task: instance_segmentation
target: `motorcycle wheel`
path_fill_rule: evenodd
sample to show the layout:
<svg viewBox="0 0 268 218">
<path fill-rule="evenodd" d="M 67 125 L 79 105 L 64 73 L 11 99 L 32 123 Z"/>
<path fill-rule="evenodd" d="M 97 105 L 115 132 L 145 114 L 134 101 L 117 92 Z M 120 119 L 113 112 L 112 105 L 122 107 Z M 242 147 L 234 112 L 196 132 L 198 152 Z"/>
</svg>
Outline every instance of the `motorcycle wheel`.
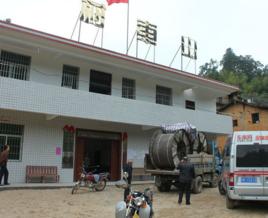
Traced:
<svg viewBox="0 0 268 218">
<path fill-rule="evenodd" d="M 96 191 L 100 191 L 104 190 L 104 189 L 106 186 L 106 180 L 104 179 L 102 180 L 101 180 L 96 184 L 95 189 Z"/>
<path fill-rule="evenodd" d="M 71 193 L 71 194 L 75 194 L 80 187 L 79 183 L 76 183 L 73 187 Z"/>
</svg>

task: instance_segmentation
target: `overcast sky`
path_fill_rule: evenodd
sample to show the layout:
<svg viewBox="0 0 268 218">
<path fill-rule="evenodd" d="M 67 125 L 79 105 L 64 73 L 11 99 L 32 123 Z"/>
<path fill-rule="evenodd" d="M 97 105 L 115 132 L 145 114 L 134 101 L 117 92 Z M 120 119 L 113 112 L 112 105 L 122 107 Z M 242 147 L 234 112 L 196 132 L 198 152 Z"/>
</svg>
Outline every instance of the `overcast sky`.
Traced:
<svg viewBox="0 0 268 218">
<path fill-rule="evenodd" d="M 237 55 L 252 55 L 255 60 L 258 60 L 264 64 L 268 64 L 268 45 L 267 41 L 268 37 L 267 23 L 268 19 L 268 1 L 264 0 L 169 0 L 163 1 L 157 0 L 130 0 L 130 12 L 129 41 L 130 41 L 136 29 L 136 19 L 146 20 L 153 24 L 157 25 L 158 36 L 156 50 L 156 62 L 168 66 L 180 44 L 180 39 L 182 35 L 191 37 L 197 41 L 198 50 L 197 71 L 199 66 L 207 62 L 212 58 L 220 61 L 226 49 L 230 46 Z M 68 38 L 70 38 L 81 8 L 81 0 L 0 0 L 0 19 L 11 18 L 13 23 Z M 122 53 L 126 53 L 126 34 L 127 4 L 114 4 L 107 6 L 104 33 L 104 48 Z M 87 24 L 82 24 L 81 41 L 89 44 L 93 44 L 97 30 L 94 26 Z M 139 44 L 139 58 L 145 57 L 148 46 L 141 42 Z M 171 66 L 180 69 L 181 63 L 179 55 Z M 194 73 L 194 62 L 192 61 L 185 70 Z M 135 56 L 136 46 L 135 41 L 130 50 L 130 55 Z M 153 49 L 148 56 L 147 60 L 153 61 Z M 188 59 L 184 58 L 183 64 L 185 69 L 188 63 Z M 95 45 L 100 47 L 100 34 Z M 97 2 L 106 4 L 106 0 L 94 0 Z M 78 27 L 73 38 L 77 40 Z"/>
</svg>

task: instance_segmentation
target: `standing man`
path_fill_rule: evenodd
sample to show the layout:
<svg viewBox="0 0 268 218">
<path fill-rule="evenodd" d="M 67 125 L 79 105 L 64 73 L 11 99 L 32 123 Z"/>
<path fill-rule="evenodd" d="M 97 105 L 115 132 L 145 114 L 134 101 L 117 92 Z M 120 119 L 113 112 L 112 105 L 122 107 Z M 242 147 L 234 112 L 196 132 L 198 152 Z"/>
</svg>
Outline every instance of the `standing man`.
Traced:
<svg viewBox="0 0 268 218">
<path fill-rule="evenodd" d="M 2 178 L 4 175 L 4 185 L 9 185 L 8 180 L 9 173 L 7 167 L 8 156 L 10 148 L 9 145 L 4 145 L 4 148 L 0 155 L 0 186 L 2 182 Z"/>
<path fill-rule="evenodd" d="M 184 191 L 186 194 L 186 205 L 190 205 L 190 201 L 191 187 L 192 181 L 195 177 L 195 172 L 194 165 L 189 162 L 188 157 L 184 157 L 182 161 L 178 166 L 179 172 L 180 170 L 179 179 L 180 186 L 179 191 L 179 196 L 178 203 L 180 204 L 182 203 L 183 195 Z"/>
<path fill-rule="evenodd" d="M 128 160 L 126 164 L 123 167 L 123 172 L 127 172 L 128 173 L 128 177 L 127 180 L 128 186 L 124 191 L 124 199 L 125 201 L 130 192 L 130 188 L 132 180 L 132 169 L 133 171 L 132 165 L 132 161 L 130 160 Z"/>
</svg>

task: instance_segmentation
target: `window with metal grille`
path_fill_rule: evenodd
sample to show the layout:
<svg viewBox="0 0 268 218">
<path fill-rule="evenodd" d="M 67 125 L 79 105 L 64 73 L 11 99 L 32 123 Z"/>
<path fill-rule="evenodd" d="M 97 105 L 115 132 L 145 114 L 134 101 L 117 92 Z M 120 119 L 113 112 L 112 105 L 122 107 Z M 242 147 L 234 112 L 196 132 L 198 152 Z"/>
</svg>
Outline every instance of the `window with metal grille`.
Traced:
<svg viewBox="0 0 268 218">
<path fill-rule="evenodd" d="M 73 156 L 74 138 L 74 133 L 72 132 L 64 131 L 63 140 L 63 146 L 62 163 L 62 168 L 73 168 Z"/>
<path fill-rule="evenodd" d="M 161 86 L 158 86 L 157 84 L 156 89 L 156 102 L 157 104 L 172 105 L 172 89 L 170 88 L 165 87 Z"/>
<path fill-rule="evenodd" d="M 252 123 L 255 124 L 259 123 L 260 119 L 259 118 L 259 113 L 253 113 L 251 114 L 252 118 Z"/>
<path fill-rule="evenodd" d="M 135 80 L 130 79 L 126 78 L 123 78 L 122 81 L 122 97 L 124 98 L 135 99 L 135 97 L 136 99 Z"/>
<path fill-rule="evenodd" d="M 111 95 L 111 89 L 112 75 L 107 73 L 102 72 L 93 70 L 91 70 L 90 73 L 90 84 L 89 91 L 92 92 L 109 95 Z"/>
<path fill-rule="evenodd" d="M 1 53 L 0 62 L 0 76 L 4 77 L 8 77 L 21 80 L 29 80 L 30 65 L 31 61 L 31 57 L 14 53 L 13 52 L 3 51 L 2 49 Z"/>
<path fill-rule="evenodd" d="M 195 102 L 193 101 L 186 100 L 185 103 L 185 108 L 193 110 L 195 110 Z"/>
<path fill-rule="evenodd" d="M 6 144 L 8 144 L 10 146 L 9 157 L 7 157 L 11 160 L 20 160 L 21 158 L 22 147 L 23 131 L 23 126 L 21 125 L 17 125 L 4 123 L 0 123 L 0 143 L 1 151 L 3 150 L 3 146 Z"/>
<path fill-rule="evenodd" d="M 75 89 L 79 88 L 78 87 L 79 68 L 77 67 L 70 66 L 66 65 L 63 65 L 62 82 L 61 86 L 64 87 Z"/>
</svg>

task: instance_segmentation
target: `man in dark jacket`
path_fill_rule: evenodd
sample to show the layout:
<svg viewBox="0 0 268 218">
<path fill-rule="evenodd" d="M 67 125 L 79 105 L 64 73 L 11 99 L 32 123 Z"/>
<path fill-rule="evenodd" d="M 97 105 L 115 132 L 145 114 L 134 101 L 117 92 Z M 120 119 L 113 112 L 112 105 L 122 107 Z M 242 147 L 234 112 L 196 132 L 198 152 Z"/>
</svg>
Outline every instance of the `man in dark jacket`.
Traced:
<svg viewBox="0 0 268 218">
<path fill-rule="evenodd" d="M 195 172 L 194 165 L 189 162 L 187 157 L 184 157 L 182 161 L 178 166 L 178 168 L 180 172 L 179 181 L 180 185 L 179 192 L 179 196 L 178 203 L 181 204 L 182 202 L 183 194 L 185 191 L 186 195 L 186 205 L 190 205 L 190 201 L 191 187 L 192 181 L 195 177 Z"/>
<path fill-rule="evenodd" d="M 7 168 L 7 164 L 9 151 L 9 145 L 4 145 L 4 148 L 0 155 L 0 186 L 2 182 L 2 178 L 4 175 L 4 185 L 9 185 L 8 180 L 9 173 Z"/>
</svg>

